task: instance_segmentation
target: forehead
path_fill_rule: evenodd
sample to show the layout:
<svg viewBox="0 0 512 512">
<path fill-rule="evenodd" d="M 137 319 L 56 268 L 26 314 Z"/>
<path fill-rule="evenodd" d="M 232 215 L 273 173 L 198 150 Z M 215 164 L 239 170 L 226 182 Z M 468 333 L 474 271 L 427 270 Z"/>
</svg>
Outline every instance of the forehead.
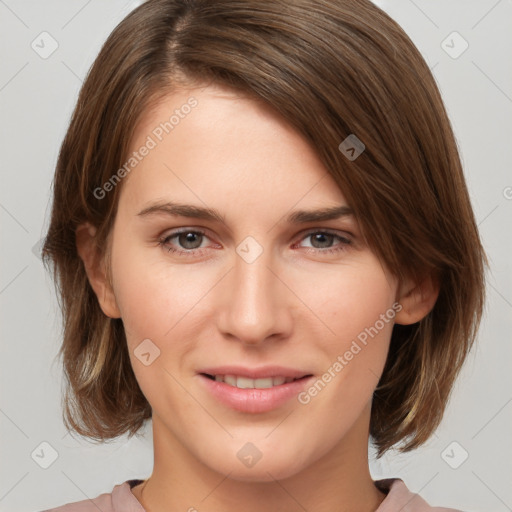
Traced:
<svg viewBox="0 0 512 512">
<path fill-rule="evenodd" d="M 139 158 L 123 183 L 127 191 L 122 193 L 137 207 L 150 200 L 169 199 L 206 204 L 226 212 L 230 207 L 249 208 L 271 208 L 275 217 L 281 209 L 284 213 L 295 206 L 308 207 L 322 207 L 346 204 L 343 194 L 318 157 L 313 147 L 296 130 L 264 103 L 244 96 L 216 85 L 177 90 L 160 100 L 145 112 L 134 131 L 129 154 L 139 153 Z"/>
</svg>

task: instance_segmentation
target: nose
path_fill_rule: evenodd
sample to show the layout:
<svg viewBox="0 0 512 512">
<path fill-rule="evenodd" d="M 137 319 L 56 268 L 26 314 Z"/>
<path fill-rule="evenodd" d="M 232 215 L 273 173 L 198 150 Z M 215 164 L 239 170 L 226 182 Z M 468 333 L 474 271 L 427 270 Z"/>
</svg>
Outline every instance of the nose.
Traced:
<svg viewBox="0 0 512 512">
<path fill-rule="evenodd" d="M 265 250 L 255 261 L 249 262 L 235 252 L 233 267 L 223 280 L 217 298 L 218 318 L 218 327 L 224 336 L 233 338 L 247 345 L 258 346 L 271 337 L 275 340 L 289 336 L 293 323 L 292 303 L 293 294 L 279 277 L 279 272 L 276 265 L 272 263 L 271 251 Z"/>
</svg>

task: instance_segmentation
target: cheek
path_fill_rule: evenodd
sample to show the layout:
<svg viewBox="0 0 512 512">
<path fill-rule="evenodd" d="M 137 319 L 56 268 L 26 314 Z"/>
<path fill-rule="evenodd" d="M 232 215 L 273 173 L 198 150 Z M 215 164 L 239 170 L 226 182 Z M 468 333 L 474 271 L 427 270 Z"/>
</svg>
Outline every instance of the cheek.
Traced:
<svg viewBox="0 0 512 512">
<path fill-rule="evenodd" d="M 174 400 L 179 400 L 179 406 L 184 410 L 191 406 L 183 403 L 179 396 L 180 389 L 172 377 L 175 366 L 180 366 L 194 346 L 194 336 L 180 336 L 194 312 L 194 307 L 205 293 L 205 281 L 183 266 L 170 269 L 168 265 L 162 265 L 162 260 L 152 260 L 148 252 L 123 250 L 121 242 L 112 254 L 113 279 L 116 298 L 121 314 L 132 367 L 140 387 L 152 407 L 157 410 L 178 407 Z M 175 392 L 160 396 L 161 389 L 168 386 Z M 140 357 L 148 351 L 150 355 L 146 363 Z"/>
<path fill-rule="evenodd" d="M 136 343 L 138 339 L 153 338 L 159 341 L 172 334 L 172 330 L 192 309 L 205 293 L 205 276 L 186 264 L 171 268 L 157 248 L 153 250 L 131 250 L 123 251 L 123 239 L 120 237 L 117 251 L 112 252 L 113 277 L 116 299 L 123 319 L 123 323 L 130 343 Z"/>
<path fill-rule="evenodd" d="M 323 325 L 317 346 L 325 355 L 324 371 L 314 389 L 308 394 L 312 397 L 321 394 L 323 398 L 315 400 L 318 407 L 325 400 L 332 402 L 332 406 L 341 413 L 341 408 L 348 406 L 358 411 L 369 398 L 378 382 L 386 361 L 394 320 L 395 311 L 393 307 L 395 295 L 395 290 L 377 261 L 373 257 L 369 257 L 358 264 L 336 269 L 329 278 L 307 283 L 309 291 L 308 300 L 317 317 L 321 319 Z M 305 293 L 305 287 L 300 293 Z M 308 401 L 308 395 L 303 400 Z"/>
<path fill-rule="evenodd" d="M 355 259 L 347 264 L 329 268 L 321 273 L 305 273 L 290 278 L 295 280 L 294 290 L 310 309 L 322 326 L 322 338 L 328 347 L 341 349 L 348 343 L 366 329 L 372 327 L 393 304 L 395 295 L 393 283 L 385 273 L 373 255 L 366 253 L 359 260 Z M 389 319 L 385 326 L 378 324 L 383 338 L 390 335 L 392 324 Z"/>
</svg>

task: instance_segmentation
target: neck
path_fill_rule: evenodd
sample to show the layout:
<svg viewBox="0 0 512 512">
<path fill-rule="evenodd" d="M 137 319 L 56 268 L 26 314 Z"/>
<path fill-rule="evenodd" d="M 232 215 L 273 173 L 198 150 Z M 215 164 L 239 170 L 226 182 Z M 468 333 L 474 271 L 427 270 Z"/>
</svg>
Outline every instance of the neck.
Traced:
<svg viewBox="0 0 512 512">
<path fill-rule="evenodd" d="M 368 439 L 369 407 L 338 445 L 311 464 L 288 478 L 274 479 L 268 471 L 268 481 L 247 481 L 235 480 L 208 467 L 191 454 L 166 428 L 158 417 L 153 417 L 154 466 L 152 476 L 145 482 L 131 490 L 147 512 L 162 512 L 170 510 L 180 510 L 191 511 L 207 509 L 211 512 L 238 512 L 242 507 L 245 512 L 259 512 L 263 510 L 278 510 L 282 512 L 305 510 L 320 512 L 346 512 L 350 511 L 375 512 L 386 496 L 373 484 L 368 465 Z"/>
</svg>

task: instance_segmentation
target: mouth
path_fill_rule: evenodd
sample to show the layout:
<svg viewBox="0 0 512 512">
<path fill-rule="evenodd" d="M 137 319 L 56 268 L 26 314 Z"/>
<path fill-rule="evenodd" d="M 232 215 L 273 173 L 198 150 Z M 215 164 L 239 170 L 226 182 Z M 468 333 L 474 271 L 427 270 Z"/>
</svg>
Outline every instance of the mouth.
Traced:
<svg viewBox="0 0 512 512">
<path fill-rule="evenodd" d="M 270 375 L 265 377 L 252 378 L 228 373 L 223 374 L 200 372 L 198 374 L 200 384 L 205 391 L 220 404 L 243 413 L 253 414 L 270 412 L 286 405 L 309 385 L 313 379 L 313 375 L 309 374 L 301 376 Z M 289 369 L 287 373 L 292 373 Z"/>
<path fill-rule="evenodd" d="M 275 376 L 263 378 L 258 378 L 254 379 L 242 376 L 232 375 L 228 374 L 224 375 L 214 375 L 206 373 L 200 373 L 205 377 L 214 381 L 223 383 L 229 386 L 238 388 L 239 389 L 267 389 L 284 385 L 292 382 L 304 380 L 312 376 L 311 374 L 305 375 L 297 378 L 281 376 Z"/>
</svg>

